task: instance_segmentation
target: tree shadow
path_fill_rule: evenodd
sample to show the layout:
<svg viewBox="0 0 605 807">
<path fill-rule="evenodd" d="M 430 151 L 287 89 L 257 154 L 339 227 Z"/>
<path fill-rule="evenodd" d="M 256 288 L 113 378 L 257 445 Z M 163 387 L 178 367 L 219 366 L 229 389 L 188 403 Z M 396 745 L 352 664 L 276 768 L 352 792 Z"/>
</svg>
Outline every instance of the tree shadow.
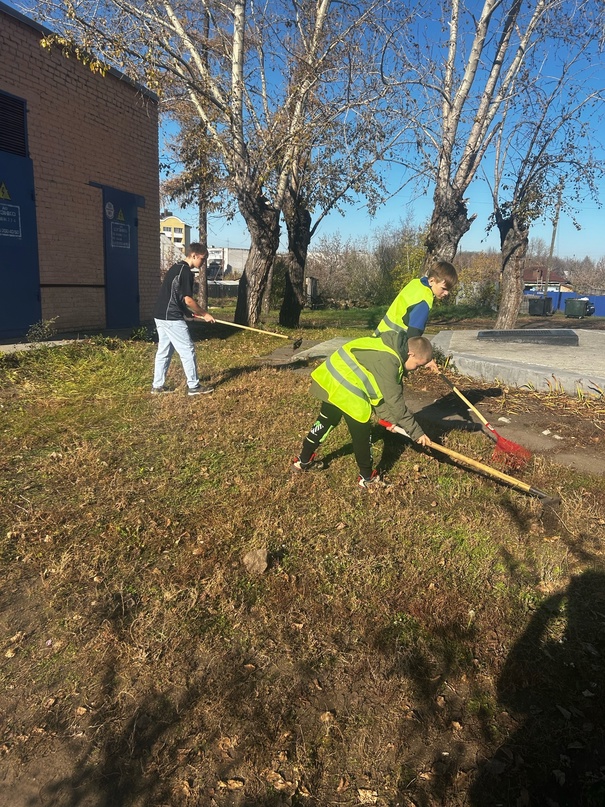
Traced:
<svg viewBox="0 0 605 807">
<path fill-rule="evenodd" d="M 539 607 L 526 629 L 509 654 L 498 681 L 499 703 L 515 716 L 519 727 L 490 760 L 484 760 L 470 792 L 470 803 L 479 807 L 524 807 L 597 807 L 605 804 L 605 602 L 605 574 L 600 571 L 588 571 L 573 578 L 566 591 L 553 595 Z"/>
<path fill-rule="evenodd" d="M 296 363 L 290 362 L 278 363 L 268 362 L 260 358 L 251 357 L 250 363 L 226 369 L 211 378 L 212 386 L 216 388 L 226 383 L 239 377 L 264 368 L 269 367 L 274 370 L 282 371 L 289 370 L 298 370 L 309 363 L 307 359 L 301 359 L 296 361 Z"/>
<path fill-rule="evenodd" d="M 451 685 L 450 680 L 459 682 L 463 648 L 476 641 L 475 628 L 471 625 L 467 626 L 454 616 L 449 620 L 445 619 L 428 631 L 418 626 L 413 617 L 407 614 L 396 614 L 394 619 L 379 630 L 374 640 L 376 648 L 384 657 L 388 667 L 384 678 L 399 680 L 409 693 L 406 699 L 414 706 L 392 727 L 392 736 L 400 750 L 396 804 L 429 807 L 437 805 L 460 804 L 453 794 L 460 789 L 460 782 L 474 766 L 474 745 L 465 740 L 456 738 L 451 726 L 465 722 L 465 710 L 469 694 Z"/>
<path fill-rule="evenodd" d="M 105 707 L 94 714 L 96 732 L 83 751 L 81 744 L 74 754 L 71 772 L 43 786 L 39 794 L 27 801 L 29 807 L 42 803 L 59 807 L 79 807 L 84 804 L 96 807 L 123 807 L 127 805 L 212 804 L 227 807 L 285 807 L 289 803 L 281 793 L 271 793 L 260 781 L 252 788 L 257 794 L 246 792 L 240 770 L 255 743 L 274 739 L 273 715 L 256 696 L 257 678 L 245 671 L 239 650 L 234 649 L 223 655 L 217 667 L 210 660 L 205 669 L 195 669 L 187 686 L 179 687 L 175 684 L 147 685 L 145 694 L 134 699 L 129 709 L 124 708 L 125 695 L 119 675 L 120 661 L 118 654 L 109 654 L 104 665 L 102 684 Z M 219 725 L 231 723 L 234 718 L 255 729 L 237 747 L 220 750 L 224 737 Z M 216 691 L 217 676 L 221 682 L 220 708 L 225 710 L 224 719 L 210 726 L 205 718 L 210 692 Z M 221 782 L 224 790 L 216 791 Z"/>
</svg>

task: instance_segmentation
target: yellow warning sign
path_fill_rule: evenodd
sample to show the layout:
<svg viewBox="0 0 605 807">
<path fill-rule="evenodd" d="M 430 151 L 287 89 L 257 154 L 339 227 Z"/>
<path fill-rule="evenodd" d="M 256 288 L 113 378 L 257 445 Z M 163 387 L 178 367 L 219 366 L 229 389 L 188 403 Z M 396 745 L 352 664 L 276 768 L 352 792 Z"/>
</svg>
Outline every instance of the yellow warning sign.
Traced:
<svg viewBox="0 0 605 807">
<path fill-rule="evenodd" d="M 0 186 L 0 199 L 6 200 L 10 200 L 11 198 L 5 183 L 1 181 Z"/>
<path fill-rule="evenodd" d="M 125 218 L 122 210 L 120 209 L 118 213 L 117 220 L 120 221 L 125 221 Z"/>
</svg>

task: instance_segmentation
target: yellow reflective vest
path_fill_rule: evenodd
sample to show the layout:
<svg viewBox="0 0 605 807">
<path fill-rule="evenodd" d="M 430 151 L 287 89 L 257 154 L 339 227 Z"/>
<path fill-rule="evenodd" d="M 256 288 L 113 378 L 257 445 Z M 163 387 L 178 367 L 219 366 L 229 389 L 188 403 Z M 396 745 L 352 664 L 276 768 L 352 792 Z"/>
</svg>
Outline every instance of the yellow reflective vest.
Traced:
<svg viewBox="0 0 605 807">
<path fill-rule="evenodd" d="M 430 311 L 432 307 L 434 295 L 430 287 L 421 282 L 421 279 L 414 279 L 407 284 L 400 292 L 387 310 L 383 318 L 378 325 L 375 333 L 378 334 L 389 330 L 398 331 L 407 331 L 408 327 L 407 318 L 408 313 L 413 307 L 422 302 L 426 302 Z"/>
<path fill-rule="evenodd" d="M 384 397 L 372 373 L 357 361 L 355 354 L 356 350 L 371 350 L 394 355 L 399 364 L 399 383 L 402 378 L 404 369 L 401 357 L 396 351 L 384 344 L 382 339 L 371 336 L 357 339 L 345 344 L 314 370 L 311 375 L 314 380 L 327 394 L 327 400 L 356 420 L 363 423 L 369 421 L 373 407 L 380 403 Z"/>
</svg>

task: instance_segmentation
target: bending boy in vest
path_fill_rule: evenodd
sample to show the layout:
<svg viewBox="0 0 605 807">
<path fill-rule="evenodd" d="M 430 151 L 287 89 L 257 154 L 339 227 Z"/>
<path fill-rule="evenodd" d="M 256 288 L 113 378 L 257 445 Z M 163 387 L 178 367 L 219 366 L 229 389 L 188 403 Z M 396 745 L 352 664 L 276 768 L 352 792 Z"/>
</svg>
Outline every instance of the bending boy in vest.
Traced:
<svg viewBox="0 0 605 807">
<path fill-rule="evenodd" d="M 379 335 L 390 330 L 398 332 L 406 332 L 409 337 L 420 336 L 424 333 L 434 298 L 443 299 L 447 297 L 457 281 L 457 271 L 451 263 L 443 261 L 434 264 L 423 278 L 411 280 L 399 293 L 376 328 L 375 335 Z"/>
<path fill-rule="evenodd" d="M 316 449 L 344 417 L 352 439 L 354 453 L 359 469 L 358 485 L 367 488 L 380 483 L 380 476 L 373 468 L 371 433 L 371 414 L 374 409 L 378 417 L 402 428 L 420 445 L 427 445 L 429 440 L 405 404 L 402 381 L 404 376 L 432 360 L 432 345 L 425 337 L 408 338 L 404 332 L 387 331 L 378 337 L 372 336 L 360 338 L 345 344 L 312 372 L 311 393 L 322 401 L 319 416 L 303 442 L 300 456 L 294 460 L 292 468 L 297 471 L 320 470 L 326 467 L 323 461 L 316 459 Z"/>
</svg>

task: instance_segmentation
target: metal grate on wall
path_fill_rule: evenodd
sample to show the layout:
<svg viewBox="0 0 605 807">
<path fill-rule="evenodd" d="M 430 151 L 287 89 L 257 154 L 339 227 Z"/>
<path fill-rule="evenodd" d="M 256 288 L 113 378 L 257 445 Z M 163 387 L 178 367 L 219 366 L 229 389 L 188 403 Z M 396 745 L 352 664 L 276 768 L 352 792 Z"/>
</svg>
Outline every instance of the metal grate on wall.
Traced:
<svg viewBox="0 0 605 807">
<path fill-rule="evenodd" d="M 0 92 L 0 151 L 6 152 L 23 157 L 28 157 L 26 123 L 26 104 L 24 100 Z"/>
</svg>

